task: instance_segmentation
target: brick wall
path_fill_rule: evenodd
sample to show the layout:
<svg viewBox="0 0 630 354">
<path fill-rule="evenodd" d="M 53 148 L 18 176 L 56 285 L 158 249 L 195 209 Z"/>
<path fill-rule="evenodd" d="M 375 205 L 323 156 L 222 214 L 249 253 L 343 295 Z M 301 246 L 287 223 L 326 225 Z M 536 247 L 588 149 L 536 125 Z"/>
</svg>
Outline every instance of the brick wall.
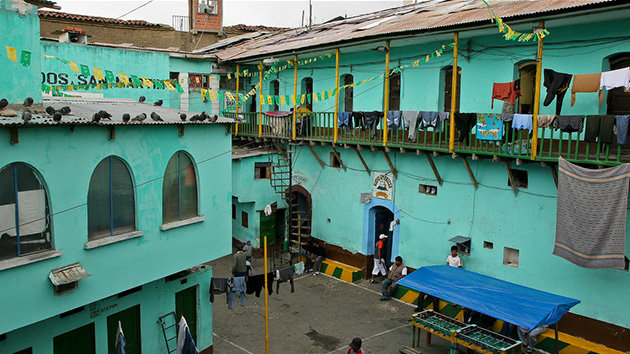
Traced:
<svg viewBox="0 0 630 354">
<path fill-rule="evenodd" d="M 192 22 L 193 30 L 199 31 L 218 32 L 222 32 L 222 0 L 218 0 L 218 15 L 209 15 L 201 13 L 198 13 L 198 4 L 199 0 L 189 0 L 190 12 L 192 15 Z"/>
</svg>

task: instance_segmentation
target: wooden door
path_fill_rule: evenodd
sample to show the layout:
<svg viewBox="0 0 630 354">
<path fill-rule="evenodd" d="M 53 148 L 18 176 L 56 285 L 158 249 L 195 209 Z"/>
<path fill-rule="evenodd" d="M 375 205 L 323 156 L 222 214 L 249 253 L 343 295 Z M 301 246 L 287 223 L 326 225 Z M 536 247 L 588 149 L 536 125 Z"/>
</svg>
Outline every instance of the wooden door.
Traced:
<svg viewBox="0 0 630 354">
<path fill-rule="evenodd" d="M 197 343 L 197 286 L 191 287 L 176 293 L 176 320 L 178 324 L 182 314 L 186 320 L 195 343 Z"/>
<path fill-rule="evenodd" d="M 113 354 L 117 354 L 116 342 L 118 331 L 118 322 L 120 321 L 125 339 L 125 350 L 127 354 L 141 354 L 141 342 L 140 319 L 140 304 L 107 317 L 107 331 L 108 353 Z"/>
<path fill-rule="evenodd" d="M 445 78 L 444 86 L 445 90 L 444 95 L 444 112 L 450 112 L 451 108 L 452 92 L 452 75 L 453 77 L 452 67 L 444 70 L 445 74 L 444 78 Z M 461 77 L 461 69 L 458 68 L 458 72 L 456 92 L 456 102 L 455 111 L 459 113 L 460 101 Z"/>
<path fill-rule="evenodd" d="M 74 354 L 78 353 L 85 354 L 96 354 L 95 341 L 94 322 L 87 325 L 65 333 L 53 338 L 53 354 Z"/>
</svg>

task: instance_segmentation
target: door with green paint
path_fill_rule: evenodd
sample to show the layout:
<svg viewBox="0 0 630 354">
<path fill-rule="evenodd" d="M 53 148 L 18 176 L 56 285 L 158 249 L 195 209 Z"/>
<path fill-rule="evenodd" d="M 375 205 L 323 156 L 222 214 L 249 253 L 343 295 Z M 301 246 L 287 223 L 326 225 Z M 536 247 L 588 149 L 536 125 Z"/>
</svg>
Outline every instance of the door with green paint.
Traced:
<svg viewBox="0 0 630 354">
<path fill-rule="evenodd" d="M 198 287 L 194 286 L 181 291 L 176 293 L 176 321 L 178 324 L 182 315 L 184 316 L 189 327 L 190 331 L 195 343 L 199 343 L 197 341 L 197 288 Z"/>
<path fill-rule="evenodd" d="M 267 236 L 267 246 L 276 246 L 276 213 L 272 213 L 271 215 L 267 216 L 262 212 L 260 212 L 260 245 L 264 245 L 264 237 Z"/>
<path fill-rule="evenodd" d="M 90 323 L 90 324 L 60 335 L 53 338 L 53 354 L 74 354 L 78 353 L 85 354 L 96 354 L 95 345 L 95 334 L 94 323 Z"/>
<path fill-rule="evenodd" d="M 125 350 L 127 354 L 141 354 L 141 343 L 140 320 L 140 304 L 107 317 L 107 331 L 108 353 L 111 354 L 117 354 L 116 342 L 118 331 L 118 322 L 120 321 L 126 344 L 125 345 Z"/>
</svg>

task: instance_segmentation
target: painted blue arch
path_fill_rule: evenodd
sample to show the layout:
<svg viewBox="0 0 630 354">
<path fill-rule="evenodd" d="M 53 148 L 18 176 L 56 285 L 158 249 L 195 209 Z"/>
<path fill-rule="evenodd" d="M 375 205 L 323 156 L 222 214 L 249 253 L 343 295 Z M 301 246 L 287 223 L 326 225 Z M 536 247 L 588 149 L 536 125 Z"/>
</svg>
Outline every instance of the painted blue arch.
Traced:
<svg viewBox="0 0 630 354">
<path fill-rule="evenodd" d="M 384 207 L 393 213 L 395 219 L 401 219 L 401 212 L 391 200 L 372 198 L 371 202 L 364 206 L 362 253 L 366 255 L 372 255 L 374 252 L 374 247 L 373 236 L 375 231 L 374 222 L 376 207 Z M 392 243 L 391 262 L 399 253 L 399 236 L 400 226 L 398 226 L 394 229 Z"/>
</svg>

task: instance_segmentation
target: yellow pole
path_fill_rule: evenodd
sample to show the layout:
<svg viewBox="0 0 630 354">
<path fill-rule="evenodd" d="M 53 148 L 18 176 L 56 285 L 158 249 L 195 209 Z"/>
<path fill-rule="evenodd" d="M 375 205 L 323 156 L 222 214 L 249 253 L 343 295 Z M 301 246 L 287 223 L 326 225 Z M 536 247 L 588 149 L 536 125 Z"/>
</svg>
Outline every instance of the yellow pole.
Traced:
<svg viewBox="0 0 630 354">
<path fill-rule="evenodd" d="M 338 109 L 339 99 L 338 95 L 339 91 L 339 74 L 340 50 L 336 49 L 336 60 L 335 83 L 335 93 L 335 103 L 334 126 L 334 143 L 336 143 L 338 138 Z"/>
<path fill-rule="evenodd" d="M 539 112 L 541 84 L 542 63 L 543 51 L 543 40 L 541 37 L 538 41 L 537 59 L 535 88 L 535 92 L 533 112 L 533 129 L 532 142 L 531 159 L 533 160 L 537 157 L 538 133 L 538 123 L 537 119 Z M 544 21 L 540 21 L 540 28 L 544 28 Z"/>
<path fill-rule="evenodd" d="M 263 71 L 264 67 L 262 59 L 259 64 L 259 96 L 259 106 L 258 121 L 258 125 L 259 137 L 263 136 L 262 135 L 262 106 L 263 84 Z"/>
<path fill-rule="evenodd" d="M 297 111 L 297 104 L 298 100 L 297 93 L 297 84 L 298 74 L 297 69 L 298 71 L 297 65 L 298 57 L 296 54 L 294 57 L 294 95 L 295 102 L 294 100 L 294 108 L 292 122 L 292 139 L 296 141 L 296 131 Z"/>
<path fill-rule="evenodd" d="M 236 66 L 236 117 L 238 121 L 239 103 L 238 95 L 239 87 L 239 75 L 240 67 L 238 63 Z M 235 135 L 238 136 L 239 125 L 237 121 L 235 128 Z"/>
<path fill-rule="evenodd" d="M 459 39 L 458 32 L 454 32 L 454 49 L 453 60 L 452 79 L 451 96 L 450 119 L 450 125 L 449 148 L 449 152 L 452 152 L 454 149 L 455 135 L 455 114 L 457 101 L 458 67 L 458 43 Z"/>
<path fill-rule="evenodd" d="M 390 42 L 389 39 L 386 43 L 386 52 L 385 71 L 384 94 L 384 105 L 383 138 L 383 146 L 386 146 L 388 138 L 388 127 L 387 122 L 389 103 L 390 78 L 389 72 L 390 54 Z"/>
<path fill-rule="evenodd" d="M 297 216 L 298 218 L 298 250 L 299 250 L 298 254 L 298 258 L 302 256 L 300 255 L 301 249 L 301 215 L 299 212 Z"/>
<path fill-rule="evenodd" d="M 265 298 L 265 353 L 268 354 L 269 352 L 269 334 L 268 313 L 268 293 L 269 289 L 267 289 L 268 285 L 268 276 L 267 253 L 267 236 L 264 236 L 264 276 L 264 280 L 265 288 L 264 292 Z"/>
</svg>

